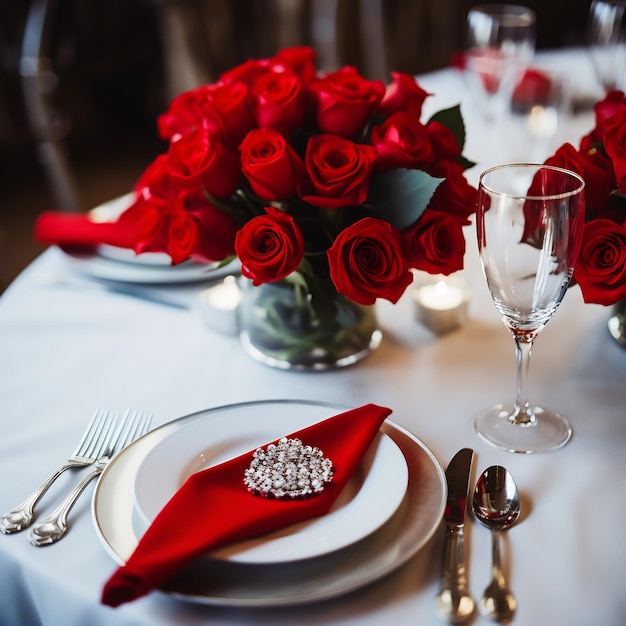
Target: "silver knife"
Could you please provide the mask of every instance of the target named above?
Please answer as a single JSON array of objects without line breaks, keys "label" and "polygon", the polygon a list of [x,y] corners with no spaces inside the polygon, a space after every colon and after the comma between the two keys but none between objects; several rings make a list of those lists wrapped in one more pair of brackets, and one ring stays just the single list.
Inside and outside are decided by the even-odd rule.
[{"label": "silver knife", "polygon": [[150,302],[184,310],[191,309],[190,305],[182,301],[162,294],[157,285],[151,286],[141,286],[134,283],[127,283],[108,281],[95,278],[51,273],[41,273],[36,276],[36,284],[51,287],[64,287],[72,289],[94,289],[131,297]]},{"label": "silver knife", "polygon": [[471,469],[474,453],[470,448],[463,448],[453,457],[446,471],[448,494],[444,517],[446,524],[446,530],[443,568],[440,588],[436,598],[436,607],[438,615],[450,623],[459,623],[467,619],[474,613],[475,604],[468,591],[467,580],[464,558],[463,533],[469,486]]}]

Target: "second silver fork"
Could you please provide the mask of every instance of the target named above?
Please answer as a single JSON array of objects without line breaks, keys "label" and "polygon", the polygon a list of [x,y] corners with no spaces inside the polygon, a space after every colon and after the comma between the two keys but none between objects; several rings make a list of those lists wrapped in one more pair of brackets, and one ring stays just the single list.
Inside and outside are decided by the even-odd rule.
[{"label": "second silver fork", "polygon": [[31,544],[38,546],[49,545],[61,539],[68,532],[67,520],[69,513],[80,496],[91,481],[102,473],[113,456],[149,430],[152,418],[151,414],[130,408],[124,416],[101,457],[96,461],[94,469],[87,474],[55,509],[52,513],[38,523],[30,530],[29,537]]}]

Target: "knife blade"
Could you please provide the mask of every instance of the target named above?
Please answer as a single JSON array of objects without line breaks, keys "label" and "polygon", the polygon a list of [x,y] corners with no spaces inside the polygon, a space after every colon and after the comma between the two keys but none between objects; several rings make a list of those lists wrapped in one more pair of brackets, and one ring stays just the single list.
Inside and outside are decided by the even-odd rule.
[{"label": "knife blade", "polygon": [[162,293],[158,285],[150,286],[151,285],[141,286],[134,283],[126,283],[82,276],[55,274],[57,273],[38,273],[35,278],[37,286],[52,287],[61,287],[71,289],[88,289],[99,290],[119,295],[128,296],[137,299],[183,310],[191,309],[191,305]]},{"label": "knife blade", "polygon": [[438,615],[450,623],[459,623],[470,617],[475,609],[475,603],[468,591],[466,570],[464,559],[464,524],[470,480],[471,469],[474,453],[473,449],[463,448],[453,457],[446,471],[446,478],[448,489],[448,495],[444,515],[446,526],[443,567],[440,588],[436,598],[436,607]]}]

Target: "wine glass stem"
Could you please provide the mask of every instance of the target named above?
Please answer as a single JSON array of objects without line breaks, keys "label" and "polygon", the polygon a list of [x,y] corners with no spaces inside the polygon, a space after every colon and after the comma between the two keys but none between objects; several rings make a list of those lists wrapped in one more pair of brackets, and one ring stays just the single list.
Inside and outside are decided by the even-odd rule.
[{"label": "wine glass stem", "polygon": [[527,400],[527,384],[529,367],[533,342],[531,341],[525,341],[521,338],[515,336],[517,370],[517,390],[515,406],[515,410],[509,419],[513,422],[519,425],[530,425],[534,423],[535,417]]}]

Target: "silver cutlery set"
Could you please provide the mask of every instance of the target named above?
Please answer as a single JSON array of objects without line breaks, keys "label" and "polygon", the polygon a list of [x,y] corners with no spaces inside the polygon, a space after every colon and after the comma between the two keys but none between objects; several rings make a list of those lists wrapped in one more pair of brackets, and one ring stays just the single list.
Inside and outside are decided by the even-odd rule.
[{"label": "silver cutlery set", "polygon": [[91,481],[102,473],[112,457],[128,445],[146,433],[150,427],[152,415],[144,411],[128,408],[122,416],[117,412],[105,410],[96,411],[75,450],[64,465],[60,467],[20,505],[0,517],[0,531],[5,534],[12,534],[28,528],[35,518],[34,509],[57,478],[68,469],[79,469],[90,467],[90,471],[49,515],[31,528],[29,535],[30,542],[36,546],[48,545],[61,539],[68,532],[67,520],[69,513],[80,496]]},{"label": "silver cutlery set", "polygon": [[[438,615],[450,623],[461,623],[473,616],[476,606],[474,600],[469,593],[464,555],[464,526],[468,497],[471,469],[474,453],[470,448],[464,448],[453,457],[446,471],[448,495],[444,516],[446,530],[443,567],[440,588],[436,598],[436,607]],[[472,510],[475,518],[492,531],[492,556],[491,579],[479,604],[480,614],[500,623],[511,622],[517,607],[516,600],[507,586],[500,562],[500,532],[512,526],[520,516],[520,501],[517,487],[511,475],[504,467],[494,465],[487,468],[480,476],[473,491]]]}]

